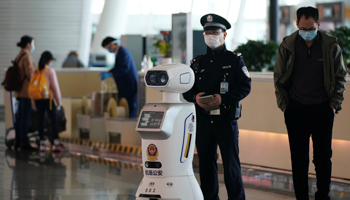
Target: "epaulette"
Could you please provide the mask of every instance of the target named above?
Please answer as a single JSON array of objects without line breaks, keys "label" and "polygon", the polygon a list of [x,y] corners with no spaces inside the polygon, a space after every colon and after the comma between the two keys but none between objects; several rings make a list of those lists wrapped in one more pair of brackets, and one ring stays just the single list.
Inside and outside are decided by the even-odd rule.
[{"label": "epaulette", "polygon": [[242,58],[243,57],[241,53],[239,52],[234,53],[236,52],[232,52],[236,58]]},{"label": "epaulette", "polygon": [[205,55],[200,55],[195,58],[191,60],[191,66],[190,66],[194,72],[194,73],[198,73],[199,69],[199,65],[201,58]]}]

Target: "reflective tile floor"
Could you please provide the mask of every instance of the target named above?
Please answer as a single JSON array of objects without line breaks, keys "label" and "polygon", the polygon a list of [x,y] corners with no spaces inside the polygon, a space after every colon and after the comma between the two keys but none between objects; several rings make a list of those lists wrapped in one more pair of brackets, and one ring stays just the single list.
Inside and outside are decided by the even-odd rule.
[{"label": "reflective tile floor", "polygon": [[[131,157],[126,155],[117,155],[106,152],[97,152],[90,149],[70,145],[68,150],[60,154],[53,154],[49,152],[42,154],[35,152],[15,152],[6,148],[4,144],[0,141],[0,186],[0,199],[9,200],[15,199],[26,200],[134,200],[137,188],[143,176],[140,158]],[[244,181],[247,200],[290,200],[295,199],[292,189],[292,183],[290,174],[279,171],[268,171],[262,168],[247,166],[242,166],[242,172]],[[350,186],[348,183],[332,182],[332,199],[350,199]],[[222,174],[220,174],[220,199],[227,199],[226,191],[223,182]],[[312,177],[310,180],[310,191],[315,193],[315,187]],[[194,165],[195,173],[199,169]]]}]

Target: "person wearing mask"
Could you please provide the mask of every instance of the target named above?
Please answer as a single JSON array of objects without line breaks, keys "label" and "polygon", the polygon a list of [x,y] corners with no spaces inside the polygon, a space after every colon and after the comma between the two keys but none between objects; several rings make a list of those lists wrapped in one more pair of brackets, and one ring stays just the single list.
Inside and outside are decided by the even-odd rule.
[{"label": "person wearing mask", "polygon": [[28,135],[28,131],[29,121],[31,114],[32,107],[28,92],[28,86],[31,78],[35,69],[33,60],[31,54],[35,49],[34,43],[34,39],[27,35],[21,37],[21,40],[17,44],[21,49],[17,56],[15,60],[18,64],[20,76],[23,83],[21,90],[15,93],[15,96],[18,102],[17,113],[15,123],[15,132],[16,137],[15,142],[15,150],[21,149],[22,150],[31,150],[33,149],[29,142]]},{"label": "person wearing mask", "polygon": [[68,55],[68,56],[62,65],[62,68],[84,68],[84,67],[83,63],[79,60],[78,55],[79,54],[75,51],[71,51]]},{"label": "person wearing mask", "polygon": [[127,101],[129,108],[129,117],[133,119],[136,115],[137,109],[137,93],[138,79],[138,75],[134,61],[131,54],[127,49],[122,46],[118,45],[115,38],[111,37],[106,37],[102,42],[102,47],[110,52],[115,54],[115,66],[108,72],[101,72],[100,76],[102,80],[107,78],[113,76],[118,89],[119,98],[125,97]]},{"label": "person wearing mask", "polygon": [[[48,90],[48,95],[43,99],[34,99],[35,104],[35,108],[38,114],[38,128],[40,140],[40,151],[46,151],[46,148],[44,136],[44,130],[45,112],[47,113],[51,121],[52,137],[53,141],[52,150],[54,152],[61,152],[63,148],[63,144],[60,141],[58,133],[58,123],[57,110],[61,109],[62,102],[60,89],[55,70],[50,67],[55,59],[50,51],[46,51],[41,54],[38,67],[35,73],[43,72],[45,76]],[[57,103],[56,107],[55,101]]]},{"label": "person wearing mask", "polygon": [[320,25],[318,9],[311,7],[301,7],[296,11],[297,17],[296,24],[299,30],[284,38],[278,49],[274,71],[275,92],[278,106],[284,114],[288,135],[291,156],[293,181],[296,199],[301,200],[309,199],[308,175],[309,163],[309,141],[311,136],[313,143],[313,162],[315,167],[317,182],[317,191],[315,194],[315,200],[326,200],[330,199],[329,195],[331,178],[332,164],[331,160],[332,154],[332,133],[334,118],[335,114],[342,109],[342,103],[344,99],[345,83],[346,71],[343,62],[342,53],[337,38],[331,36],[319,30]]},{"label": "person wearing mask", "polygon": [[[219,199],[218,194],[217,150],[217,146],[219,146],[223,162],[225,184],[227,191],[228,199],[237,200],[245,200],[245,194],[242,179],[239,155],[238,138],[239,134],[237,120],[235,113],[238,103],[250,93],[251,87],[251,78],[242,58],[234,53],[227,50],[225,44],[226,32],[231,26],[229,22],[221,16],[214,14],[207,14],[202,17],[200,21],[204,29],[204,40],[207,46],[207,53],[192,60],[191,67],[195,74],[195,82],[192,88],[187,92],[183,94],[184,99],[195,103],[197,116],[197,133],[196,144],[199,160],[199,169],[201,189],[205,200],[210,200]],[[210,95],[215,98],[207,105],[216,109],[210,111],[206,109],[207,104],[202,102],[200,97]]]}]

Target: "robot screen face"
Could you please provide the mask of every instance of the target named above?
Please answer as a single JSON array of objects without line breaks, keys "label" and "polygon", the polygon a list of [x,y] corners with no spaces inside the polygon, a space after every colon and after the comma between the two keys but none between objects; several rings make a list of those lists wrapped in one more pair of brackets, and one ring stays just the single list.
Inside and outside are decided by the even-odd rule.
[{"label": "robot screen face", "polygon": [[148,86],[163,86],[167,85],[169,79],[168,75],[166,71],[148,71],[146,75],[146,82]]}]

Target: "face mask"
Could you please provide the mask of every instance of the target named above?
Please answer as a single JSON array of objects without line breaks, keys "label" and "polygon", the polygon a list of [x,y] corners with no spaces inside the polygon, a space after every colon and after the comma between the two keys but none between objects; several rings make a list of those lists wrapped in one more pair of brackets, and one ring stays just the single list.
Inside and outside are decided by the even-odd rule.
[{"label": "face mask", "polygon": [[204,38],[205,38],[205,42],[207,45],[208,46],[212,49],[215,49],[221,45],[220,39],[220,35],[205,35]]},{"label": "face mask", "polygon": [[35,46],[33,44],[30,51],[31,53],[35,50]]},{"label": "face mask", "polygon": [[315,31],[311,31],[299,30],[299,35],[306,41],[310,41],[316,37],[317,33],[317,29],[313,30]]},{"label": "face mask", "polygon": [[115,51],[111,49],[107,50],[111,53],[115,53]]},{"label": "face mask", "polygon": [[53,64],[53,62],[52,62],[49,64],[50,68]]}]

